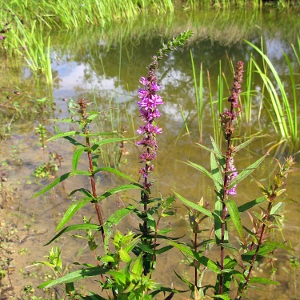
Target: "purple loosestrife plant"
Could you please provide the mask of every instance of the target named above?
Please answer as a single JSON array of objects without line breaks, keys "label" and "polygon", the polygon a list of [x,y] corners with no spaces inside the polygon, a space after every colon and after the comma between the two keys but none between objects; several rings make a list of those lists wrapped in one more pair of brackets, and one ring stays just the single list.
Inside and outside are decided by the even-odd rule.
[{"label": "purple loosestrife plant", "polygon": [[141,140],[137,142],[137,146],[142,146],[142,153],[139,157],[141,163],[143,164],[139,171],[141,175],[143,189],[141,193],[141,202],[143,206],[143,210],[139,217],[142,219],[143,224],[140,224],[140,228],[142,235],[141,240],[145,247],[152,248],[154,254],[150,254],[149,251],[143,253],[143,261],[144,275],[146,275],[154,268],[155,262],[155,254],[156,240],[150,237],[151,231],[155,231],[156,226],[150,225],[149,222],[149,216],[148,205],[151,201],[150,196],[151,193],[150,188],[153,183],[149,177],[154,170],[154,161],[156,157],[158,147],[156,139],[157,135],[162,134],[162,129],[156,123],[156,121],[161,115],[158,107],[163,104],[162,97],[157,93],[160,89],[155,72],[158,67],[159,61],[171,51],[175,50],[179,46],[183,46],[186,41],[191,37],[192,31],[189,30],[177,36],[162,47],[158,52],[156,56],[153,56],[151,64],[148,67],[148,73],[147,77],[141,77],[139,82],[144,86],[138,90],[138,95],[139,99],[138,104],[141,118],[143,122],[137,132],[142,136]]},{"label": "purple loosestrife plant", "polygon": [[[225,158],[226,162],[225,167],[225,172],[223,183],[223,191],[221,191],[221,197],[222,207],[221,218],[222,222],[221,227],[221,238],[220,242],[221,246],[220,261],[220,268],[221,272],[224,268],[225,254],[225,247],[222,245],[227,242],[226,233],[226,224],[225,220],[228,212],[225,201],[228,199],[228,195],[236,195],[236,185],[230,188],[229,189],[229,184],[239,175],[234,164],[233,153],[234,155],[234,148],[232,144],[232,139],[235,129],[235,121],[237,116],[240,112],[239,96],[242,91],[241,84],[243,76],[244,68],[244,63],[241,61],[239,61],[235,72],[233,84],[230,95],[228,99],[230,103],[230,111],[227,110],[220,114],[220,119],[223,132],[225,139],[227,142],[227,146]],[[222,272],[219,276],[219,294],[222,295],[224,291],[224,275]]]}]

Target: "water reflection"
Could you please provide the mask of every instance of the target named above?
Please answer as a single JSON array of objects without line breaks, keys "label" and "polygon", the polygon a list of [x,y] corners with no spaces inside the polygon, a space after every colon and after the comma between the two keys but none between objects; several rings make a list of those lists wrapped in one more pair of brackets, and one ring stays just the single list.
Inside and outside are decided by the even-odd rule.
[{"label": "water reflection", "polygon": [[[129,136],[133,136],[139,123],[136,105],[137,99],[138,79],[147,73],[146,66],[163,41],[188,28],[193,29],[194,35],[188,46],[171,54],[161,63],[157,74],[165,104],[162,109],[163,115],[159,123],[165,132],[158,140],[159,146],[153,193],[172,194],[174,190],[178,191],[188,199],[197,202],[202,196],[212,204],[214,200],[214,192],[210,182],[198,172],[185,165],[184,161],[189,160],[203,165],[209,169],[209,155],[194,144],[200,140],[196,114],[193,77],[190,56],[191,51],[197,68],[202,64],[204,72],[204,92],[203,143],[207,146],[211,145],[209,135],[213,135],[209,98],[211,93],[214,102],[218,97],[217,84],[219,73],[219,61],[221,61],[222,71],[228,80],[228,88],[225,81],[224,92],[225,99],[233,78],[229,58],[235,63],[239,60],[248,61],[252,51],[254,57],[259,58],[242,40],[246,39],[259,46],[263,35],[263,47],[281,76],[287,76],[287,66],[282,51],[292,58],[293,54],[290,44],[295,42],[300,29],[299,12],[282,12],[271,10],[262,13],[246,10],[216,11],[191,13],[187,12],[182,15],[170,15],[163,19],[153,20],[140,19],[132,23],[117,25],[109,29],[90,28],[84,31],[62,32],[53,33],[51,39],[53,43],[53,71],[55,75],[55,85],[49,98],[53,97],[58,108],[55,113],[55,117],[67,117],[67,103],[61,99],[82,97],[94,101],[101,111],[109,106],[121,109],[120,124],[127,129]],[[240,124],[241,136],[254,134],[258,131],[267,136],[263,139],[258,139],[252,146],[236,156],[236,163],[240,170],[262,155],[281,138],[270,124],[270,117],[265,109],[259,123],[257,116],[261,100],[258,92],[253,99],[253,116],[250,124]],[[43,229],[47,224],[43,223],[44,217],[59,222],[61,212],[65,210],[68,204],[67,193],[73,189],[72,183],[68,183],[53,194],[51,199],[39,201],[30,198],[32,188],[26,185],[26,209],[34,208],[41,217],[36,223]],[[21,180],[30,175],[34,168],[43,158],[39,148],[35,145],[35,125],[40,119],[29,119],[27,130],[14,137],[14,143],[25,145],[20,147],[24,164],[20,173],[18,169],[10,173],[14,180]],[[293,199],[292,205],[287,207],[285,214],[287,222],[284,234],[287,239],[296,240],[299,232],[299,205],[294,204],[300,201],[299,197],[296,193],[299,183],[299,174],[293,173],[288,183],[288,196]],[[129,143],[127,147],[129,154],[121,167],[127,173],[137,178],[138,162],[138,154],[134,143]],[[251,181],[238,187],[237,203],[242,203],[260,195],[255,183]],[[45,85],[31,81],[26,88],[33,99],[45,95],[46,91]],[[61,143],[57,143],[54,147],[65,159],[64,169],[68,171],[72,149]],[[173,225],[180,232],[186,230],[185,207],[178,207],[179,217]],[[254,178],[263,179],[273,171],[274,162],[271,158],[272,163],[266,162],[260,171],[254,174]],[[282,144],[272,155],[279,158],[292,152],[287,146]],[[12,143],[2,143],[3,156],[7,158]],[[261,88],[261,82],[256,78],[252,87],[259,92]],[[37,246],[36,255],[42,258],[45,254],[45,249]],[[54,225],[45,237],[45,241],[54,235]],[[179,259],[176,253],[170,260],[169,266]],[[299,67],[293,58],[295,72],[299,72]],[[50,133],[54,132],[51,123],[47,123]],[[63,249],[70,252],[68,256],[76,255],[71,249]],[[211,87],[209,90],[207,70],[209,72]],[[69,248],[77,248],[74,240]],[[115,208],[107,206],[107,213]],[[280,262],[281,266],[288,268],[285,262]],[[169,278],[166,284],[170,284],[174,278]],[[91,213],[87,207],[84,214]],[[29,80],[34,77],[26,73]],[[82,185],[77,180],[74,185]],[[299,152],[295,158],[299,160]],[[286,284],[290,278],[285,279]]]}]

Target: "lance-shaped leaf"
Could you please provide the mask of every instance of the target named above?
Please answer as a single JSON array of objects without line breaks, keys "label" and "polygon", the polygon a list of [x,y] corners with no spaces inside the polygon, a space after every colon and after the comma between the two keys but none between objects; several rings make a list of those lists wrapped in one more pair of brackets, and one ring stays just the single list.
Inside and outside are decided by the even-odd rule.
[{"label": "lance-shaped leaf", "polygon": [[188,247],[182,244],[177,243],[172,241],[170,241],[169,244],[175,247],[181,251],[183,253],[189,256],[190,258],[194,259],[211,270],[218,274],[220,273],[220,269],[219,269],[218,265],[208,258],[204,256],[199,255],[198,253],[192,250]]},{"label": "lance-shaped leaf", "polygon": [[176,196],[186,205],[192,208],[193,209],[198,211],[211,218],[213,218],[213,214],[208,210],[199,205],[196,204],[190,201],[189,201],[182,196],[177,193],[173,191]]},{"label": "lance-shaped leaf", "polygon": [[238,208],[236,204],[233,200],[226,200],[225,203],[229,213],[234,226],[240,238],[244,243],[244,245],[246,244],[246,240],[245,238],[242,224],[239,211],[238,212]]},{"label": "lance-shaped leaf", "polygon": [[[281,243],[270,241],[268,241],[266,242],[260,246],[256,260],[260,260],[263,257],[272,252],[276,249],[283,249],[287,250],[290,248],[286,245]],[[242,255],[243,260],[246,261],[252,260],[253,257],[256,251],[256,249],[253,249],[253,250],[243,254]]]},{"label": "lance-shaped leaf", "polygon": [[223,157],[223,155],[219,147],[215,141],[212,136],[210,136],[211,142],[214,150],[217,155],[218,159],[224,158]]},{"label": "lance-shaped leaf", "polygon": [[200,171],[206,175],[211,179],[212,179],[216,187],[218,187],[220,184],[210,172],[202,166],[192,162],[188,161],[187,160],[186,164]]},{"label": "lance-shaped leaf", "polygon": [[264,160],[266,156],[264,154],[264,156],[260,158],[248,167],[240,172],[230,183],[228,186],[228,189],[230,189],[236,185],[251,174],[262,162]]},{"label": "lance-shaped leaf", "polygon": [[93,151],[97,149],[99,147],[103,145],[105,145],[110,143],[121,142],[126,141],[130,139],[132,139],[135,137],[131,138],[117,138],[119,137],[115,138],[104,139],[99,142],[95,143],[91,148]]},{"label": "lance-shaped leaf", "polygon": [[105,245],[105,249],[108,249],[108,245],[110,237],[111,236],[113,232],[112,227],[116,225],[126,216],[130,213],[135,210],[135,207],[131,205],[127,206],[127,207],[117,210],[115,213],[111,214],[103,226],[104,231],[105,235],[105,239],[104,243]]},{"label": "lance-shaped leaf", "polygon": [[[135,180],[129,176],[116,169],[109,167],[101,167],[103,168],[98,168],[94,170],[92,174],[95,174],[102,171],[107,172],[109,172],[126,179],[134,183],[138,184],[138,181]],[[141,187],[142,189],[142,186]]]},{"label": "lance-shaped leaf", "polygon": [[223,222],[222,221],[222,217],[223,203],[218,198],[215,203],[214,220],[214,229],[215,233],[216,243],[218,245],[222,243],[228,243],[228,234],[227,225],[225,222],[224,238],[222,242],[222,226]]},{"label": "lance-shaped leaf", "polygon": [[219,190],[223,187],[223,180],[222,173],[220,169],[220,165],[218,163],[216,159],[216,157],[212,152],[210,156],[210,161],[212,177],[214,178],[214,183],[218,191]]},{"label": "lance-shaped leaf", "polygon": [[93,197],[91,197],[87,196],[87,197],[82,198],[78,201],[76,203],[72,203],[65,213],[63,217],[58,225],[56,229],[56,231],[60,230],[73,216],[74,214],[86,204],[92,201],[93,199]]},{"label": "lance-shaped leaf", "polygon": [[257,198],[242,205],[238,207],[238,211],[241,212],[247,211],[248,210],[256,205],[257,205],[266,201],[266,197],[264,196]]},{"label": "lance-shaped leaf", "polygon": [[269,284],[280,285],[280,283],[276,281],[274,281],[268,278],[256,277],[251,277],[249,281],[249,283],[256,283]]},{"label": "lance-shaped leaf", "polygon": [[257,138],[259,138],[254,136],[252,137],[248,140],[234,147],[234,152],[237,152],[243,149],[248,146],[251,142]]},{"label": "lance-shaped leaf", "polygon": [[112,195],[120,192],[135,189],[143,189],[143,187],[139,184],[132,183],[132,184],[121,185],[113,188],[109,190],[104,193],[99,197],[98,196],[97,200],[100,201],[104,199],[107,198]]},{"label": "lance-shaped leaf", "polygon": [[107,269],[97,266],[98,267],[85,268],[68,274],[64,276],[57,279],[45,282],[37,287],[40,288],[49,288],[56,285],[66,283],[70,283],[84,278],[91,277],[107,273]]},{"label": "lance-shaped leaf", "polygon": [[77,167],[81,156],[82,156],[83,152],[87,150],[89,148],[85,147],[79,146],[81,147],[77,147],[73,154],[72,161],[72,166],[73,172],[76,172],[77,171]]},{"label": "lance-shaped leaf", "polygon": [[52,138],[47,139],[47,142],[60,138],[63,138],[76,135],[80,134],[80,132],[76,131],[71,131],[69,132],[60,132],[54,136],[50,137]]},{"label": "lance-shaped leaf", "polygon": [[40,191],[36,193],[32,196],[33,198],[38,196],[48,191],[54,187],[61,182],[74,175],[73,174],[72,172],[67,172],[69,173],[66,173],[62,175],[56,179],[50,184]]},{"label": "lance-shaped leaf", "polygon": [[78,230],[94,230],[99,231],[100,227],[100,226],[96,224],[92,224],[86,223],[84,224],[79,224],[71,225],[66,227],[62,230],[53,238],[47,243],[44,245],[48,245],[51,243],[64,233],[71,231]]},{"label": "lance-shaped leaf", "polygon": [[33,198],[38,196],[48,191],[54,187],[58,184],[70,177],[72,176],[79,175],[87,176],[91,176],[91,173],[87,171],[77,171],[75,172],[69,172],[62,175],[56,179],[51,183],[43,189],[40,191],[36,193],[32,196]]}]

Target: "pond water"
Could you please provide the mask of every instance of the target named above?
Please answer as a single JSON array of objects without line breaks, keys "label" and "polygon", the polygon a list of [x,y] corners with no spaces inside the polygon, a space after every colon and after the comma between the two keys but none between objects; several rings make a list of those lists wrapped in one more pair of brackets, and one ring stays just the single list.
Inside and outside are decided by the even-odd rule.
[{"label": "pond water", "polygon": [[[48,138],[54,133],[53,119],[68,118],[68,103],[81,97],[91,101],[93,108],[103,112],[94,130],[122,130],[127,137],[135,136],[139,123],[137,104],[138,79],[147,74],[147,66],[163,41],[187,29],[191,29],[195,32],[187,46],[173,52],[160,63],[157,75],[164,101],[159,126],[163,128],[163,134],[157,138],[159,147],[152,192],[153,196],[162,195],[167,196],[176,191],[191,201],[198,202],[202,196],[211,206],[215,200],[212,183],[201,174],[184,163],[187,159],[209,168],[209,154],[195,144],[200,142],[210,148],[210,134],[221,141],[219,130],[214,131],[209,99],[211,95],[216,115],[218,94],[217,85],[221,65],[224,83],[224,107],[233,76],[231,64],[241,60],[247,65],[251,52],[262,67],[258,55],[243,39],[263,48],[283,81],[288,94],[292,94],[288,80],[288,69],[283,52],[289,56],[296,74],[296,84],[299,89],[299,68],[291,44],[296,45],[300,27],[299,11],[281,11],[270,9],[262,12],[247,10],[196,12],[187,12],[183,15],[172,15],[161,18],[148,17],[124,24],[117,24],[107,29],[91,28],[76,31],[51,33],[53,86],[48,88],[42,76],[36,77],[18,62],[3,61],[1,69],[2,93],[10,102],[6,101],[1,110],[3,127],[1,144],[2,200],[0,214],[3,218],[1,229],[15,244],[10,278],[17,294],[29,283],[35,285],[41,282],[41,268],[33,263],[42,260],[52,246],[42,247],[54,234],[55,228],[71,201],[68,195],[74,188],[84,186],[88,187],[88,183],[77,177],[65,182],[46,195],[34,199],[31,195],[51,181],[33,177],[32,173],[40,163],[48,160],[48,152],[56,152],[64,158],[59,174],[71,170],[72,146],[61,140],[50,142],[45,150],[41,149],[35,129],[39,123],[46,125]],[[239,205],[260,196],[254,178],[267,185],[267,177],[274,172],[276,164],[274,158],[281,160],[292,153],[299,164],[299,142],[294,144],[283,142],[271,123],[272,112],[267,99],[262,99],[262,82],[255,74],[252,85],[252,110],[247,119],[241,118],[238,125],[238,136],[245,138],[258,133],[259,138],[236,157],[236,166],[240,171],[272,148],[269,156],[252,178],[238,185],[236,200]],[[298,268],[293,269],[289,260],[294,254],[299,260],[300,250],[299,236],[300,218],[299,172],[289,174],[286,199],[280,233],[275,236],[281,241],[290,241],[293,250],[289,252],[277,252],[276,261],[266,261],[257,272],[263,272],[266,277],[276,268],[272,278],[281,282],[281,286],[258,287],[249,293],[251,299],[300,299],[297,284],[300,273]],[[66,237],[56,244],[62,246],[63,263],[82,262],[93,262],[83,240]],[[183,258],[181,254],[174,251],[163,261],[165,272],[156,279],[169,286],[185,288],[174,276],[173,269],[183,275],[189,272],[182,262]],[[202,64],[204,81],[204,110],[200,134],[196,105],[191,58],[192,53],[197,75]],[[121,159],[119,167],[124,172],[138,179],[138,150],[132,141],[125,145],[127,153]],[[186,235],[184,239],[189,240],[187,213],[185,208],[177,201],[177,217],[169,222],[177,236]],[[123,198],[117,197],[103,203],[103,209],[106,217],[114,210],[138,195],[128,193]],[[98,181],[99,193],[116,183],[114,178],[104,175]],[[93,213],[92,208],[86,207],[73,220],[80,223],[84,215],[91,217]],[[130,218],[125,225],[129,228],[136,228],[138,221]],[[104,154],[104,163],[114,165],[116,161]],[[72,130],[71,125],[59,124],[61,130]],[[47,105],[39,104],[35,100],[45,98]],[[86,169],[87,165],[82,161],[79,169]],[[175,299],[189,299],[186,294]],[[246,214],[243,221],[248,222]]]}]

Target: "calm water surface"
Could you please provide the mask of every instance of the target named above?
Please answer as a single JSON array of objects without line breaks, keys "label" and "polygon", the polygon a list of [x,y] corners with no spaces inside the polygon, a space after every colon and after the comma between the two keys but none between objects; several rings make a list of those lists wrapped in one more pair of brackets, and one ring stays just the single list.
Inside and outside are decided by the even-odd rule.
[{"label": "calm water surface", "polygon": [[[139,20],[132,24],[117,25],[104,31],[96,28],[79,31],[51,33],[54,86],[48,89],[41,79],[34,78],[30,71],[20,66],[3,65],[1,71],[3,79],[3,91],[18,89],[22,91],[20,98],[13,97],[13,101],[23,101],[34,110],[41,109],[33,104],[35,100],[45,97],[56,105],[52,109],[40,110],[38,114],[20,116],[11,125],[11,138],[1,141],[1,171],[7,181],[2,185],[13,195],[4,202],[4,209],[0,212],[10,224],[17,228],[21,248],[28,249],[31,255],[16,250],[13,263],[16,269],[11,276],[17,292],[28,282],[41,282],[32,275],[41,269],[32,262],[43,260],[50,246],[42,247],[53,235],[56,226],[70,203],[69,192],[80,185],[88,187],[88,183],[79,178],[71,179],[44,196],[32,199],[31,195],[43,187],[48,181],[33,178],[31,174],[39,164],[47,158],[48,152],[55,151],[65,159],[59,172],[69,171],[73,148],[64,141],[50,142],[44,153],[40,148],[35,129],[39,122],[47,126],[49,136],[54,133],[52,119],[68,117],[68,100],[83,97],[93,102],[93,107],[103,112],[103,118],[97,124],[97,130],[117,130],[124,129],[129,137],[135,135],[140,122],[136,102],[139,77],[147,75],[147,66],[163,41],[191,27],[195,34],[187,46],[172,53],[160,64],[157,74],[165,104],[162,108],[163,115],[159,122],[164,132],[158,139],[159,147],[152,194],[169,196],[174,190],[193,202],[199,201],[201,197],[212,205],[214,201],[213,185],[203,175],[184,164],[187,159],[209,168],[209,155],[195,144],[201,140],[204,145],[210,146],[210,135],[214,135],[209,98],[210,92],[217,111],[217,84],[220,65],[224,76],[224,100],[228,95],[232,77],[231,60],[234,66],[238,60],[243,60],[247,66],[251,54],[259,60],[257,55],[242,39],[246,39],[258,46],[262,46],[283,80],[289,77],[283,51],[289,56],[295,69],[296,81],[299,87],[299,69],[290,44],[297,45],[297,37],[300,27],[299,12],[294,12],[271,10],[260,13],[246,10],[240,11],[187,13],[183,16],[170,16],[154,22],[152,18]],[[299,164],[299,144],[293,147],[285,143],[274,146],[281,141],[271,122],[266,99],[261,98],[261,83],[255,75],[252,89],[256,91],[252,96],[253,109],[248,122],[239,121],[238,136],[247,137],[258,132],[260,137],[248,148],[236,156],[236,167],[241,170],[275,146],[266,161],[250,180],[238,186],[236,200],[239,205],[261,195],[253,179],[267,183],[266,177],[274,171],[277,163],[273,160],[293,153]],[[262,292],[258,286],[249,299],[288,299],[300,299],[298,288],[299,270],[292,270],[288,260],[292,254],[299,258],[300,252],[299,233],[300,229],[299,186],[299,173],[291,173],[287,184],[287,201],[283,215],[282,231],[276,236],[280,240],[290,241],[294,251],[277,253],[278,260],[271,263],[266,261],[257,272],[263,272],[268,277],[274,268],[278,268],[273,278],[283,285],[267,287]],[[83,240],[63,238],[56,244],[62,247],[63,259],[66,264],[75,261],[93,262]],[[183,258],[180,253],[173,251],[164,260],[165,273],[156,279],[169,286],[184,288],[174,276],[173,269],[182,274],[188,274],[188,270],[182,262]],[[193,54],[197,75],[201,64],[204,71],[204,93],[203,136],[199,133],[191,59]],[[138,151],[132,142],[126,145],[126,156],[122,157],[120,169],[138,179]],[[189,241],[188,226],[185,208],[177,202],[177,217],[169,223],[176,235],[186,234],[184,240]],[[139,195],[127,194],[121,199],[117,197],[103,203],[104,216]],[[115,183],[115,179],[103,174],[99,180],[98,188],[101,193]],[[83,216],[93,216],[91,208],[87,207],[77,214],[75,221],[81,222]],[[138,221],[131,217],[125,224],[128,228],[136,228]],[[59,125],[62,130],[73,130],[68,125]],[[286,81],[287,92],[291,94],[288,81]],[[5,116],[3,125],[7,124],[9,118]],[[86,169],[83,161],[79,168]],[[187,295],[177,299],[187,299]],[[245,214],[244,221],[249,222]]]}]

